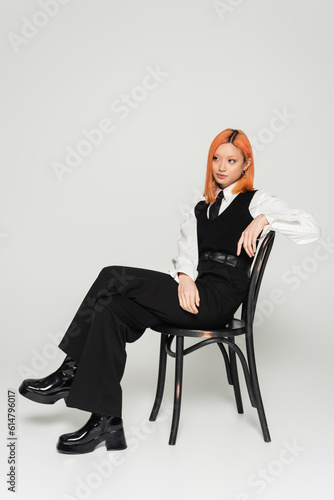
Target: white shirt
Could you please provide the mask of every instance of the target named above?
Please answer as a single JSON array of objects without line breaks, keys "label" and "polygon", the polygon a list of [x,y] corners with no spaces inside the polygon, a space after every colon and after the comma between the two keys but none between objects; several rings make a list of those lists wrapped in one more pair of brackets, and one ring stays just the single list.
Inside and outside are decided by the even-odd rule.
[{"label": "white shirt", "polygon": [[[268,192],[263,190],[257,190],[252,199],[249,206],[249,211],[252,217],[254,218],[261,214],[265,215],[269,224],[265,225],[257,247],[258,250],[264,237],[270,230],[274,230],[284,234],[290,239],[297,244],[305,244],[313,242],[320,238],[321,230],[311,214],[296,209],[292,209],[282,200]],[[194,210],[198,202],[186,213],[184,222],[180,227],[181,234],[178,241],[178,246],[179,252],[178,256],[173,258],[174,269],[167,271],[179,283],[178,272],[182,272],[188,275],[195,281],[198,275],[197,267],[198,261],[197,220]],[[220,206],[219,215],[223,212],[239,193],[233,195],[231,192],[237,181],[224,189],[224,198]],[[210,203],[207,210],[207,218],[209,213]],[[222,189],[218,188],[216,194]],[[200,200],[205,200],[204,195]]]}]

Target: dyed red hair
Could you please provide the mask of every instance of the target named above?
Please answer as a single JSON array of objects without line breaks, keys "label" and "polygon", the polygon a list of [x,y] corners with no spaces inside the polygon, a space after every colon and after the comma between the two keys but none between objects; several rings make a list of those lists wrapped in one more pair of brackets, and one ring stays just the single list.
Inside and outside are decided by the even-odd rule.
[{"label": "dyed red hair", "polygon": [[245,162],[250,159],[252,160],[247,170],[245,175],[242,176],[232,190],[232,194],[245,192],[248,191],[253,191],[254,169],[254,162],[252,148],[250,143],[245,133],[240,130],[228,128],[217,135],[212,142],[209,149],[205,185],[203,194],[207,204],[216,200],[216,190],[218,186],[215,180],[213,179],[212,168],[213,157],[216,150],[222,143],[231,143],[239,149],[244,158]]}]

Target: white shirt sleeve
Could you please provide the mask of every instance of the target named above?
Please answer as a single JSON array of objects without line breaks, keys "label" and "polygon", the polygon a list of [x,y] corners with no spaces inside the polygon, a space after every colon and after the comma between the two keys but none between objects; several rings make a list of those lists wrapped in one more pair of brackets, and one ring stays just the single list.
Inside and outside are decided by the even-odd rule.
[{"label": "white shirt sleeve", "polygon": [[259,189],[254,195],[249,206],[249,210],[253,218],[261,214],[265,215],[269,224],[265,226],[262,237],[271,230],[278,231],[282,233],[295,243],[300,244],[305,244],[313,242],[319,239],[321,234],[321,230],[312,215],[304,211],[290,208],[285,202],[268,192]]},{"label": "white shirt sleeve", "polygon": [[198,263],[198,253],[197,230],[197,219],[194,210],[194,206],[186,213],[184,222],[180,225],[180,236],[178,242],[178,249],[179,251],[178,256],[173,258],[172,261],[175,268],[167,272],[179,283],[178,272],[182,272],[190,276],[195,281],[198,275],[197,267]]}]

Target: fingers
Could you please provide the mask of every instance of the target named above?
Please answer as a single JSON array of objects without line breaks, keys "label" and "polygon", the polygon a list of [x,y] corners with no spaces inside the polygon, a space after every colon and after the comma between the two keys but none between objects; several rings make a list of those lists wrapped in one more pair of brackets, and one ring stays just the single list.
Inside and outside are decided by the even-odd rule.
[{"label": "fingers", "polygon": [[245,251],[249,257],[254,257],[256,252],[256,248],[257,238],[260,233],[264,227],[263,220],[261,221],[256,217],[242,233],[237,245],[237,255],[240,255],[242,247],[243,246]]},{"label": "fingers", "polygon": [[195,296],[194,294],[190,294],[186,296],[186,305],[185,309],[189,312],[196,314],[198,313],[198,310],[195,304]]},{"label": "fingers", "polygon": [[199,294],[197,288],[197,286],[195,291],[183,290],[179,288],[179,302],[181,307],[185,310],[194,314],[197,314],[198,312],[196,305],[199,306]]},{"label": "fingers", "polygon": [[247,231],[244,235],[244,240],[243,245],[245,250],[249,257],[253,257],[255,255],[256,249],[256,236],[254,233],[252,234],[248,232]]},{"label": "fingers", "polygon": [[244,239],[243,232],[238,242],[237,247],[237,256],[240,255],[241,250]]},{"label": "fingers", "polygon": [[199,308],[200,303],[200,299],[199,294],[197,287],[196,286],[195,299],[195,303]]}]

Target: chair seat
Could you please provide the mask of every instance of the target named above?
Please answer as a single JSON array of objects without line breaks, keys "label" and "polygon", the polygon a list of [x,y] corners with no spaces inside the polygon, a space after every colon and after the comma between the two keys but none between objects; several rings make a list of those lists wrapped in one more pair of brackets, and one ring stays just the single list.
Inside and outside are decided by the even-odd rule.
[{"label": "chair seat", "polygon": [[168,323],[161,323],[151,326],[150,329],[161,333],[180,336],[187,337],[209,338],[224,337],[233,337],[237,335],[245,334],[245,325],[244,321],[234,318],[222,329],[216,330],[184,329],[172,324]]}]

